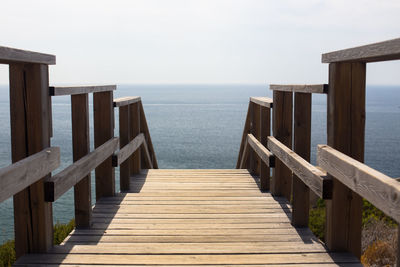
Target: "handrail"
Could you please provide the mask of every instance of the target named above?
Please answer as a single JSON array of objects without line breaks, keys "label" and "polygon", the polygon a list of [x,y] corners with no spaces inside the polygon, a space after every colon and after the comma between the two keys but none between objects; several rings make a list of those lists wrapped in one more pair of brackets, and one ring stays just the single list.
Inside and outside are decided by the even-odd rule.
[{"label": "handrail", "polygon": [[323,168],[331,175],[337,179],[346,186],[370,202],[379,209],[398,222],[400,222],[400,183],[394,179],[389,177],[382,173],[377,171],[362,163],[326,145],[318,145],[318,149],[317,160],[319,165]]},{"label": "handrail", "polygon": [[41,64],[54,65],[56,62],[56,58],[54,55],[46,54],[24,50],[23,50],[1,46],[0,47],[0,63],[4,64],[17,63],[32,63]]},{"label": "handrail", "polygon": [[93,93],[100,92],[111,91],[116,90],[116,85],[93,85],[89,86],[75,86],[55,87],[53,86],[49,87],[49,94],[52,96],[70,95],[83,94]]},{"label": "handrail", "polygon": [[112,159],[112,163],[114,167],[117,167],[131,156],[136,150],[140,148],[140,147],[145,141],[144,135],[145,134],[141,133],[140,134],[135,137],[135,138],[122,148],[113,155]]},{"label": "handrail", "polygon": [[139,102],[140,114],[140,128],[141,130],[144,134],[152,164],[152,166],[154,169],[158,169],[158,165],[157,161],[156,156],[152,142],[146,118],[144,111],[143,105],[141,101]]},{"label": "handrail", "polygon": [[123,97],[115,99],[113,103],[114,107],[119,107],[129,105],[141,101],[141,97],[137,96],[129,96],[127,97]]},{"label": "handrail", "polygon": [[286,85],[270,84],[270,90],[277,91],[293,92],[300,93],[314,93],[327,94],[328,92],[328,87],[330,87],[326,84],[320,84],[306,85],[308,84],[302,85]]},{"label": "handrail", "polygon": [[400,59],[400,38],[395,39],[377,43],[356,47],[322,54],[322,63],[347,62],[361,62],[365,63],[370,62],[375,62],[392,60],[396,60]]},{"label": "handrail", "polygon": [[331,195],[331,185],[332,187],[331,179],[327,177],[326,173],[311,164],[279,141],[271,135],[268,139],[268,147],[274,155],[278,158],[298,177],[318,196],[323,199],[330,199]]},{"label": "handrail", "polygon": [[255,104],[269,108],[272,108],[273,106],[273,100],[271,98],[265,97],[250,97],[250,102],[255,103]]},{"label": "handrail", "polygon": [[255,138],[252,134],[248,134],[247,138],[247,142],[249,146],[253,149],[264,163],[269,167],[274,167],[275,163],[275,158],[273,154]]},{"label": "handrail", "polygon": [[72,164],[59,173],[45,180],[45,199],[49,202],[53,202],[75,185],[87,175],[94,169],[102,163],[109,157],[112,155],[117,148],[119,143],[119,137],[114,137],[88,154]]},{"label": "handrail", "polygon": [[0,203],[36,182],[59,167],[60,163],[60,147],[50,147],[41,151],[8,166],[0,169]]}]

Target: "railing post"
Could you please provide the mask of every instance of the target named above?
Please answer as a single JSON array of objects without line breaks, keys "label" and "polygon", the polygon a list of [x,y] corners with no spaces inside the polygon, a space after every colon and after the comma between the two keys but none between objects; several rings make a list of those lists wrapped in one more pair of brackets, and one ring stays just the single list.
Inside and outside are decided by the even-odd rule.
[{"label": "railing post", "polygon": [[[130,105],[126,105],[124,106],[120,106],[119,109],[119,132],[120,144],[120,148],[122,148],[130,142],[135,136],[130,136],[130,129],[131,125],[130,118]],[[123,191],[128,191],[130,188],[130,171],[129,160],[127,160],[120,164],[120,190]]]},{"label": "railing post", "polygon": [[[270,108],[262,106],[260,106],[260,142],[266,147],[267,147],[268,137],[271,133],[271,121]],[[260,161],[260,184],[261,190],[269,190],[270,188],[270,168],[262,161]]]},{"label": "railing post", "polygon": [[[50,146],[51,124],[50,104],[48,72],[48,65],[40,64],[20,64],[14,63],[9,65],[10,79],[10,111],[11,133],[12,162],[16,162],[45,148]],[[14,214],[15,248],[17,258],[29,252],[44,252],[51,248],[53,240],[52,204],[44,201],[44,180],[43,178],[14,196]]]},{"label": "railing post", "polygon": [[[364,158],[365,116],[365,93],[366,63],[331,63],[329,66],[329,83],[327,121],[327,127],[328,145],[342,152],[359,161],[363,162]],[[359,258],[361,253],[361,232],[362,200],[360,196],[352,191],[333,177],[333,183],[332,200],[327,202],[327,208],[326,243],[329,249],[335,251],[349,251]]]},{"label": "railing post", "polygon": [[[90,151],[89,117],[88,94],[79,94],[75,95],[71,95],[71,104],[72,126],[73,157],[74,162],[87,155]],[[75,221],[76,228],[87,228],[91,226],[91,215],[92,211],[91,198],[91,176],[89,174],[74,186]]]},{"label": "railing post", "polygon": [[[253,103],[252,104],[252,123],[251,132],[256,139],[260,141],[260,129],[261,119],[260,115],[261,115],[260,105]],[[259,157],[254,150],[251,150],[251,162],[250,166],[251,166],[250,170],[252,174],[257,175],[261,174],[260,173],[260,161],[261,161]]]},{"label": "railing post", "polygon": [[[310,161],[311,133],[311,107],[312,97],[311,93],[294,93],[294,151],[305,160]],[[308,227],[309,211],[310,189],[300,178],[293,174],[292,187],[292,195],[293,199],[292,204],[292,225],[299,227]]]},{"label": "railing post", "polygon": [[[93,93],[94,122],[94,144],[96,148],[108,141],[114,136],[114,120],[113,97],[113,91],[107,91],[105,92],[97,92]],[[111,156],[95,169],[96,183],[96,200],[97,200],[104,196],[113,196],[115,193],[115,178],[114,167],[112,167],[112,158]]]},{"label": "railing post", "polygon": [[[244,129],[241,141],[239,152],[238,160],[236,166],[236,168],[240,168],[240,167],[242,160],[243,152],[245,149],[245,141],[247,138],[247,134],[250,133],[251,123],[251,111],[252,103],[253,102],[249,101],[248,109],[245,122]],[[247,168],[247,165],[244,166]]]},{"label": "railing post", "polygon": [[[292,147],[292,107],[293,105],[292,92],[278,91],[274,90],[273,95],[273,133],[274,137],[288,147]],[[287,168],[283,162],[276,158],[275,164],[275,168],[273,170],[273,177],[271,185],[271,193],[276,196],[284,195],[289,201],[291,198],[291,187],[292,185],[291,180],[292,174],[289,168]]]},{"label": "railing post", "polygon": [[[139,103],[141,102],[135,102],[137,103],[130,104],[130,139],[132,140],[140,133],[141,129],[140,124],[141,124],[140,115],[140,108]],[[140,173],[141,169],[141,149],[137,149],[132,155],[130,158],[130,174],[132,175]]]}]

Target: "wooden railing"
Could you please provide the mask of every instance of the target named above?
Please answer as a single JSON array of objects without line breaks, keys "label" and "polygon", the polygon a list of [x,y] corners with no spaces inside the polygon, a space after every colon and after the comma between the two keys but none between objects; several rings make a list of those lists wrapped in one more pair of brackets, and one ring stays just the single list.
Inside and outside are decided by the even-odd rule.
[{"label": "wooden railing", "polygon": [[[365,109],[365,97],[366,63],[400,59],[400,39],[329,53],[322,55],[322,61],[329,64],[329,85],[269,85],[273,92],[273,101],[268,101],[270,108],[273,102],[273,136],[265,133],[260,135],[259,127],[270,129],[270,119],[261,121],[253,108],[254,102],[251,98],[237,164],[237,168],[248,168],[253,174],[260,174],[255,167],[261,159],[266,165],[266,158],[276,158],[271,179],[271,193],[276,196],[284,195],[292,204],[292,225],[303,227],[308,226],[310,189],[319,197],[326,200],[326,245],[332,251],[349,251],[360,258],[361,252],[361,230],[362,198],[366,199],[396,221],[400,223],[400,184],[395,180],[364,165]],[[311,115],[311,93],[320,93],[327,94],[327,134],[328,146],[318,146],[318,166],[310,165]],[[249,153],[247,147],[252,147],[253,158],[245,156]],[[398,265],[400,265],[400,252],[398,252]],[[250,139],[253,145],[247,146]],[[261,181],[266,177],[260,177]]]},{"label": "wooden railing", "polygon": [[[129,175],[140,172],[141,168],[158,168],[157,163],[140,97],[130,97],[113,100],[114,85],[67,87],[49,87],[48,76],[48,64],[55,64],[55,56],[3,47],[0,47],[0,63],[9,64],[10,86],[10,101],[12,165],[0,170],[0,202],[12,196],[14,201],[14,214],[15,246],[17,258],[27,253],[48,251],[53,245],[53,230],[52,203],[70,189],[74,187],[75,223],[77,228],[86,228],[91,226],[91,213],[92,213],[90,172],[95,169],[96,199],[115,195],[115,180],[114,167],[121,166],[121,190],[129,190]],[[60,166],[60,150],[56,147],[50,147],[50,139],[53,135],[52,126],[51,97],[70,94],[71,100],[73,159],[74,163],[52,177],[51,172]],[[94,139],[95,150],[90,151],[89,118],[89,96],[93,93]],[[120,107],[120,129],[121,139],[114,136],[114,107]]]}]

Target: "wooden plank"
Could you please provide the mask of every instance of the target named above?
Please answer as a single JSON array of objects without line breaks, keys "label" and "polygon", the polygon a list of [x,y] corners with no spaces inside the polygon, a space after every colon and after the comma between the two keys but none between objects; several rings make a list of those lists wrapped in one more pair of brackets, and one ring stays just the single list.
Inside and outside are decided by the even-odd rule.
[{"label": "wooden plank", "polygon": [[[50,98],[48,94],[48,66],[39,64],[10,64],[9,68],[10,78],[10,109],[12,162],[14,163],[22,159],[41,151],[50,146],[50,135],[51,131],[50,114]],[[17,258],[29,252],[44,252],[52,246],[53,237],[52,214],[52,205],[44,200],[43,178],[15,195],[13,199],[14,211],[15,247]]]},{"label": "wooden plank", "polygon": [[274,165],[275,159],[273,154],[256,139],[252,134],[248,134],[248,143],[251,148],[252,148],[265,164],[269,167],[274,167]]},{"label": "wooden plank", "polygon": [[49,92],[51,96],[69,95],[84,94],[92,93],[105,92],[116,90],[116,85],[92,85],[88,86],[74,86],[54,87],[49,87]]},{"label": "wooden plank", "polygon": [[113,103],[114,107],[120,107],[132,104],[141,101],[141,97],[137,96],[131,96],[127,97],[123,97],[115,99]]},{"label": "wooden plank", "polygon": [[[324,172],[312,165],[273,137],[268,137],[268,147],[275,156],[292,171],[312,190],[321,198],[326,198],[329,192],[330,182],[325,172]],[[324,190],[328,192],[328,193],[324,193]]]},{"label": "wooden plank", "polygon": [[[270,108],[264,107],[262,106],[260,110],[260,142],[263,147],[267,147],[268,136],[272,135],[271,134],[271,119]],[[261,190],[269,190],[270,188],[270,170],[269,165],[265,164],[264,160],[261,162],[260,175],[260,186]]]},{"label": "wooden plank", "polygon": [[395,39],[377,43],[356,47],[337,51],[328,53],[322,54],[322,63],[347,62],[364,62],[362,63],[371,62],[375,62],[391,60],[396,60],[400,59],[400,38]]},{"label": "wooden plank", "polygon": [[[262,107],[253,103],[252,118],[252,123],[251,132],[254,137],[258,142],[260,139],[260,107]],[[250,153],[250,172],[254,175],[259,176],[260,172],[260,166],[261,160],[257,152],[253,149]],[[250,146],[250,141],[249,144]]]},{"label": "wooden plank", "polygon": [[400,211],[399,207],[400,201],[400,185],[397,181],[338,151],[328,146],[322,145],[318,145],[318,162],[326,171],[352,190],[357,193],[362,197],[366,199],[389,216],[399,222],[400,220]]},{"label": "wooden plank", "polygon": [[[287,147],[292,147],[292,111],[293,113],[292,107],[293,105],[292,92],[288,92],[274,91],[273,94],[274,107],[273,110],[273,136]],[[275,159],[275,168],[273,169],[273,173],[271,183],[271,192],[277,196],[284,195],[287,199],[291,199],[291,189],[292,185],[291,180],[291,172],[279,159]]]},{"label": "wooden plank", "polygon": [[[117,159],[121,159],[124,154],[124,147],[130,143],[130,115],[129,106],[124,105],[119,107],[119,125],[120,151],[113,155],[112,160],[113,166],[116,167],[120,166],[120,191],[126,191],[130,189],[130,166],[129,162],[125,161],[131,153],[125,157],[125,159],[120,161]],[[116,103],[114,99],[114,108]]]},{"label": "wooden plank", "polygon": [[251,121],[250,120],[251,106],[251,102],[249,102],[248,109],[245,122],[240,146],[239,150],[238,159],[236,165],[236,169],[241,169],[245,167],[241,164],[243,160],[241,156],[246,155],[242,152],[245,150],[246,144],[247,136],[250,132],[250,125]]},{"label": "wooden plank", "polygon": [[119,139],[116,137],[111,139],[74,163],[63,170],[56,175],[47,179],[45,183],[46,193],[46,201],[54,202],[56,200],[72,187],[84,178],[94,169],[98,166],[102,164],[117,149]]},{"label": "wooden plank", "polygon": [[265,97],[250,97],[250,102],[252,102],[258,105],[268,108],[272,108],[273,106],[273,100],[271,98]]},{"label": "wooden plank", "polygon": [[154,169],[158,169],[158,165],[154,148],[152,142],[151,137],[146,118],[142,102],[138,102],[140,111],[140,131],[144,133],[146,142],[147,144],[148,150],[152,160],[152,164]]},{"label": "wooden plank", "polygon": [[[366,63],[331,63],[329,66],[329,83],[328,104],[327,137],[328,145],[362,162],[364,155],[365,119],[365,87],[366,67]],[[327,202],[327,226],[326,242],[328,247],[333,250],[342,251],[349,251],[360,258],[361,250],[361,231],[362,201],[361,197],[352,191],[336,179],[332,179],[333,183],[332,200]]]},{"label": "wooden plank", "polygon": [[[94,144],[95,148],[99,147],[114,137],[114,120],[113,97],[113,91],[106,91],[104,92],[96,92],[93,94],[94,122]],[[114,167],[112,167],[112,155],[95,169],[96,185],[96,200],[97,200],[104,196],[113,196],[115,193],[115,178]]]},{"label": "wooden plank", "polygon": [[[89,113],[88,94],[81,94],[77,95],[71,95],[72,138],[73,148],[73,161],[75,162],[87,155],[90,151]],[[91,199],[91,180],[90,173],[84,177],[74,186],[75,225],[78,228],[90,227],[91,223],[91,212],[92,208]]]},{"label": "wooden plank", "polygon": [[56,58],[54,55],[46,54],[24,50],[17,49],[8,47],[0,46],[0,63],[4,64],[21,63],[32,63],[41,64],[52,65],[56,64]]},{"label": "wooden plank", "polygon": [[[300,93],[296,92],[294,96],[294,147],[293,149],[295,153],[308,162],[310,161],[311,135],[311,119],[312,95],[308,93]],[[308,186],[293,172],[292,183],[293,183],[292,190],[292,210],[293,208],[292,217],[292,224],[297,227],[308,227],[309,212],[310,204],[310,191]]]},{"label": "wooden plank", "polygon": [[[130,134],[131,138],[135,137],[136,138],[140,133],[142,129],[141,128],[141,122],[139,101],[138,103],[134,103],[130,105]],[[140,173],[141,169],[141,150],[136,148],[132,155],[131,153],[130,162],[130,174],[132,175]],[[140,139],[136,140],[140,142]]]},{"label": "wooden plank", "polygon": [[328,85],[326,84],[316,84],[308,85],[310,84],[298,85],[286,85],[270,84],[270,90],[283,91],[287,92],[300,93],[315,93],[326,94],[328,91]]},{"label": "wooden plank", "polygon": [[5,200],[26,188],[59,167],[60,163],[60,151],[59,147],[50,147],[41,151],[8,166],[0,169],[0,202]]}]

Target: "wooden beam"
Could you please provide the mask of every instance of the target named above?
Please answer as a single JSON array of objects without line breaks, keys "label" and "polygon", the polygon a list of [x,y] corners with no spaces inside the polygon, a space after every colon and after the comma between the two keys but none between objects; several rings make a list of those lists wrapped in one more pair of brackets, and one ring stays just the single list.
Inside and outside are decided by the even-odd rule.
[{"label": "wooden beam", "polygon": [[[71,95],[71,110],[72,132],[73,154],[73,161],[75,162],[87,155],[90,151],[89,113],[88,94],[80,94],[78,95]],[[86,228],[91,226],[91,215],[92,211],[91,196],[91,179],[90,172],[87,176],[82,178],[74,187],[75,224],[76,228]]]},{"label": "wooden beam", "polygon": [[46,54],[24,50],[17,49],[1,46],[0,47],[0,63],[6,64],[15,63],[34,63],[39,64],[54,65],[56,62],[56,58],[54,55]]},{"label": "wooden beam", "polygon": [[[260,112],[260,143],[265,147],[267,146],[268,138],[271,134],[271,115],[270,108],[265,107],[261,105]],[[261,162],[260,177],[260,186],[261,190],[265,191],[270,189],[270,169],[268,165],[263,161]]]},{"label": "wooden beam", "polygon": [[[94,146],[97,148],[114,137],[114,120],[113,97],[113,91],[106,91],[104,92],[97,92],[93,94],[94,122]],[[110,157],[97,167],[95,171],[96,183],[96,200],[97,200],[105,196],[113,196],[115,193],[115,176],[114,167],[112,167],[112,158],[110,154]]]},{"label": "wooden beam", "polygon": [[328,53],[322,54],[322,63],[346,62],[364,62],[362,63],[370,62],[374,62],[392,60],[396,60],[400,59],[400,38],[395,39],[377,43],[346,49]]},{"label": "wooden beam", "polygon": [[50,147],[41,151],[8,166],[0,169],[0,203],[36,182],[40,179],[59,167],[60,163],[60,151],[59,147]]},{"label": "wooden beam", "polygon": [[273,137],[268,137],[268,147],[273,154],[280,160],[292,171],[312,190],[321,198],[327,198],[329,193],[330,180],[327,177],[326,173],[317,168],[305,160],[287,147],[275,138]]},{"label": "wooden beam", "polygon": [[148,165],[150,169],[153,169],[153,166],[150,154],[148,148],[146,141],[144,139],[143,144],[144,152],[146,164]]},{"label": "wooden beam", "polygon": [[145,138],[148,148],[152,161],[153,168],[158,169],[158,165],[156,156],[154,148],[152,142],[151,137],[146,118],[142,102],[140,102],[142,101],[138,102],[140,110],[140,131],[145,134]]},{"label": "wooden beam", "polygon": [[[260,140],[260,108],[261,106],[254,103],[252,103],[253,107],[252,108],[252,122],[251,133],[252,135],[257,141]],[[250,153],[250,172],[258,177],[260,173],[260,165],[261,161],[259,156],[258,155],[254,149]]]},{"label": "wooden beam", "polygon": [[250,102],[252,102],[256,104],[264,107],[271,108],[273,107],[273,100],[271,98],[265,97],[250,97]]},{"label": "wooden beam", "polygon": [[113,155],[113,166],[116,167],[120,165],[125,161],[143,144],[145,140],[144,135],[145,134],[141,133],[137,136],[131,141],[123,147],[117,152]]},{"label": "wooden beam", "polygon": [[[136,138],[140,133],[142,129],[141,128],[141,121],[139,101],[130,105],[130,134],[131,138],[135,137]],[[141,153],[140,149],[135,149],[135,150],[130,157],[130,173],[131,177],[132,175],[140,173],[141,169]]]},{"label": "wooden beam", "polygon": [[53,202],[56,200],[90,173],[90,172],[101,164],[111,156],[118,147],[119,140],[116,136],[105,143],[98,147],[93,151],[72,164],[54,176],[46,179],[45,185],[45,189],[46,201]]},{"label": "wooden beam", "polygon": [[239,166],[238,169],[246,169],[247,160],[249,155],[249,149],[248,138],[245,139],[244,147],[241,158],[241,161]]},{"label": "wooden beam", "polygon": [[326,84],[322,84],[306,85],[308,84],[302,85],[284,85],[270,84],[270,90],[279,91],[291,92],[298,93],[315,93],[326,94],[328,91],[328,85]]},{"label": "wooden beam", "polygon": [[[129,144],[130,140],[130,126],[131,128],[130,119],[130,111],[128,105],[124,105],[119,107],[119,124],[120,152],[125,146]],[[114,164],[114,159],[115,155],[113,155],[112,162],[114,167],[120,166],[120,191],[128,191],[130,188],[130,167],[129,162],[125,162],[125,160],[118,162],[118,156],[116,164]],[[116,106],[114,99],[114,107]]]},{"label": "wooden beam", "polygon": [[248,136],[247,141],[249,145],[258,156],[268,167],[274,167],[275,159],[274,155],[256,139],[252,134],[248,134]]},{"label": "wooden beam", "polygon": [[69,95],[84,94],[100,92],[104,92],[116,90],[116,85],[101,85],[97,86],[77,86],[57,87],[49,87],[49,94],[52,96]]},{"label": "wooden beam", "polygon": [[250,123],[251,104],[252,106],[251,102],[249,102],[248,109],[245,121],[244,128],[240,145],[237,163],[236,164],[236,168],[239,169],[245,168],[242,165],[243,160],[242,157],[244,154],[245,145],[247,138],[247,136],[250,132]]},{"label": "wooden beam", "polygon": [[125,97],[114,99],[114,107],[120,107],[132,104],[141,101],[141,97],[137,96],[131,96],[129,97]]},{"label": "wooden beam", "polygon": [[[273,99],[274,103],[273,114],[273,134],[276,138],[278,140],[288,147],[292,147],[292,127],[293,97],[293,93],[291,92],[273,91]],[[292,180],[291,178],[292,174],[290,170],[276,157],[275,163],[275,167],[273,170],[273,174],[271,186],[271,193],[276,196],[282,195],[291,200],[291,194]]]}]

